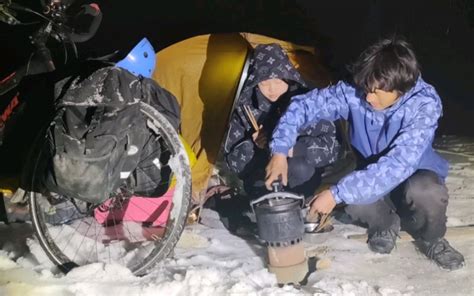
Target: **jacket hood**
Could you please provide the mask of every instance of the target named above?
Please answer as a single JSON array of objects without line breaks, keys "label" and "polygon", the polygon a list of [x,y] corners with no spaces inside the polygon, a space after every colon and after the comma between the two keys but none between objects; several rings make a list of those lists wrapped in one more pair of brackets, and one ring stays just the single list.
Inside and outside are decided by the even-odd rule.
[{"label": "jacket hood", "polygon": [[[244,85],[243,90],[240,96],[240,102],[250,102],[256,87],[260,82],[270,79],[277,78],[283,80],[289,84],[289,92],[291,93],[297,89],[308,87],[301,76],[291,63],[288,57],[280,45],[273,43],[271,44],[264,44],[256,46],[253,52],[249,67],[247,80]],[[259,98],[258,106],[262,103]]]}]

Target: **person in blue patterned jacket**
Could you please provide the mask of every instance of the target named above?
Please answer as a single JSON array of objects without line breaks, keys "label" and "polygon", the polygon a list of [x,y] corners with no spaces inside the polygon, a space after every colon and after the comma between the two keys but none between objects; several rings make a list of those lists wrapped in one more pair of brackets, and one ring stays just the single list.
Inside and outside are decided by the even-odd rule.
[{"label": "person in blue patterned jacket", "polygon": [[[306,83],[292,64],[280,45],[273,43],[257,45],[252,54],[248,72],[248,76],[230,119],[229,127],[224,144],[224,154],[227,166],[243,180],[244,189],[251,199],[267,193],[265,186],[265,168],[270,156],[270,151],[267,140],[272,133],[280,117],[286,109],[292,96],[304,93],[309,90]],[[322,120],[316,124],[308,126],[299,132],[294,146],[289,153],[289,162],[290,177],[288,181],[289,191],[311,198],[320,183],[323,168],[337,159],[341,147],[336,137],[336,128],[333,122]],[[258,125],[257,130],[251,125],[249,116],[245,112],[246,107],[252,113]]]},{"label": "person in blue patterned jacket", "polygon": [[448,170],[448,163],[435,152],[432,145],[438,120],[442,114],[442,104],[435,88],[422,79],[417,59],[410,45],[405,41],[398,38],[380,40],[365,50],[351,68],[353,76],[351,82],[340,82],[325,89],[315,89],[307,93],[293,97],[289,106],[273,133],[270,145],[272,157],[266,168],[266,185],[269,189],[271,182],[281,176],[284,184],[287,180],[287,153],[294,145],[299,129],[323,120],[348,119],[351,143],[360,160],[357,169],[326,190],[317,195],[311,205],[310,214],[329,214],[337,204],[346,203],[345,211],[354,221],[368,225],[368,245],[373,252],[390,253],[395,245],[400,225],[414,237],[418,248],[443,269],[452,270],[460,268],[464,265],[464,257],[444,239],[447,218],[448,192],[444,183]]}]

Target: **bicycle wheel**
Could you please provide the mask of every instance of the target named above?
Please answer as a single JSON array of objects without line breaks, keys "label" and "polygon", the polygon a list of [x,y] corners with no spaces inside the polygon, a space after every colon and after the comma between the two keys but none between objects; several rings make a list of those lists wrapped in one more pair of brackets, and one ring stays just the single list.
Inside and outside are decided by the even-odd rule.
[{"label": "bicycle wheel", "polygon": [[[141,102],[141,111],[147,119],[148,127],[160,144],[159,165],[163,172],[169,171],[169,178],[163,181],[165,188],[172,182],[173,189],[167,191],[171,207],[166,223],[157,226],[129,215],[129,220],[123,214],[132,203],[132,198],[119,194],[113,196],[101,205],[94,205],[50,192],[40,185],[40,178],[45,166],[45,150],[46,138],[42,137],[39,146],[34,153],[31,178],[31,188],[36,188],[29,192],[30,211],[35,232],[40,244],[48,256],[62,271],[67,272],[75,267],[97,262],[118,263],[127,267],[136,275],[143,275],[158,262],[170,254],[183,231],[191,198],[191,177],[188,157],[178,135],[166,118],[149,105]],[[134,206],[135,211],[140,210],[139,216],[148,215],[153,216],[157,208],[153,203],[164,205],[161,197],[146,199],[151,202],[150,207],[142,208]],[[105,221],[98,218],[98,213],[105,204],[108,208],[110,217]]]}]

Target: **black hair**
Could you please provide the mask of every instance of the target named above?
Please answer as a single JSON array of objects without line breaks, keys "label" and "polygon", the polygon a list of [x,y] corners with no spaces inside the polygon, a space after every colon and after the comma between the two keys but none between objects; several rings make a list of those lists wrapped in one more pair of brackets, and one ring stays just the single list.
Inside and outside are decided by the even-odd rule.
[{"label": "black hair", "polygon": [[393,37],[393,38],[381,40],[367,48],[349,68],[353,76],[353,82],[360,91],[371,92],[376,88],[386,91],[397,91],[402,94],[406,92],[414,86],[420,74],[420,67],[418,63],[414,52],[410,44],[399,37]]}]

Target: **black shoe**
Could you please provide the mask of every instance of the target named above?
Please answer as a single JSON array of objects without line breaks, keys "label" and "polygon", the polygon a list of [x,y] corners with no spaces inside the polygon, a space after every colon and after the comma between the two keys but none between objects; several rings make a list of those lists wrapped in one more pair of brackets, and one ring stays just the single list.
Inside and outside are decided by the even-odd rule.
[{"label": "black shoe", "polygon": [[464,258],[462,254],[456,250],[450,245],[446,239],[442,238],[435,242],[417,241],[417,244],[420,250],[430,259],[437,263],[442,269],[449,270],[455,270],[463,267],[464,263]]},{"label": "black shoe", "polygon": [[395,247],[396,239],[398,235],[397,231],[391,229],[387,229],[389,230],[384,230],[375,232],[369,236],[368,243],[369,249],[377,253],[385,254],[389,254],[393,249]]}]

